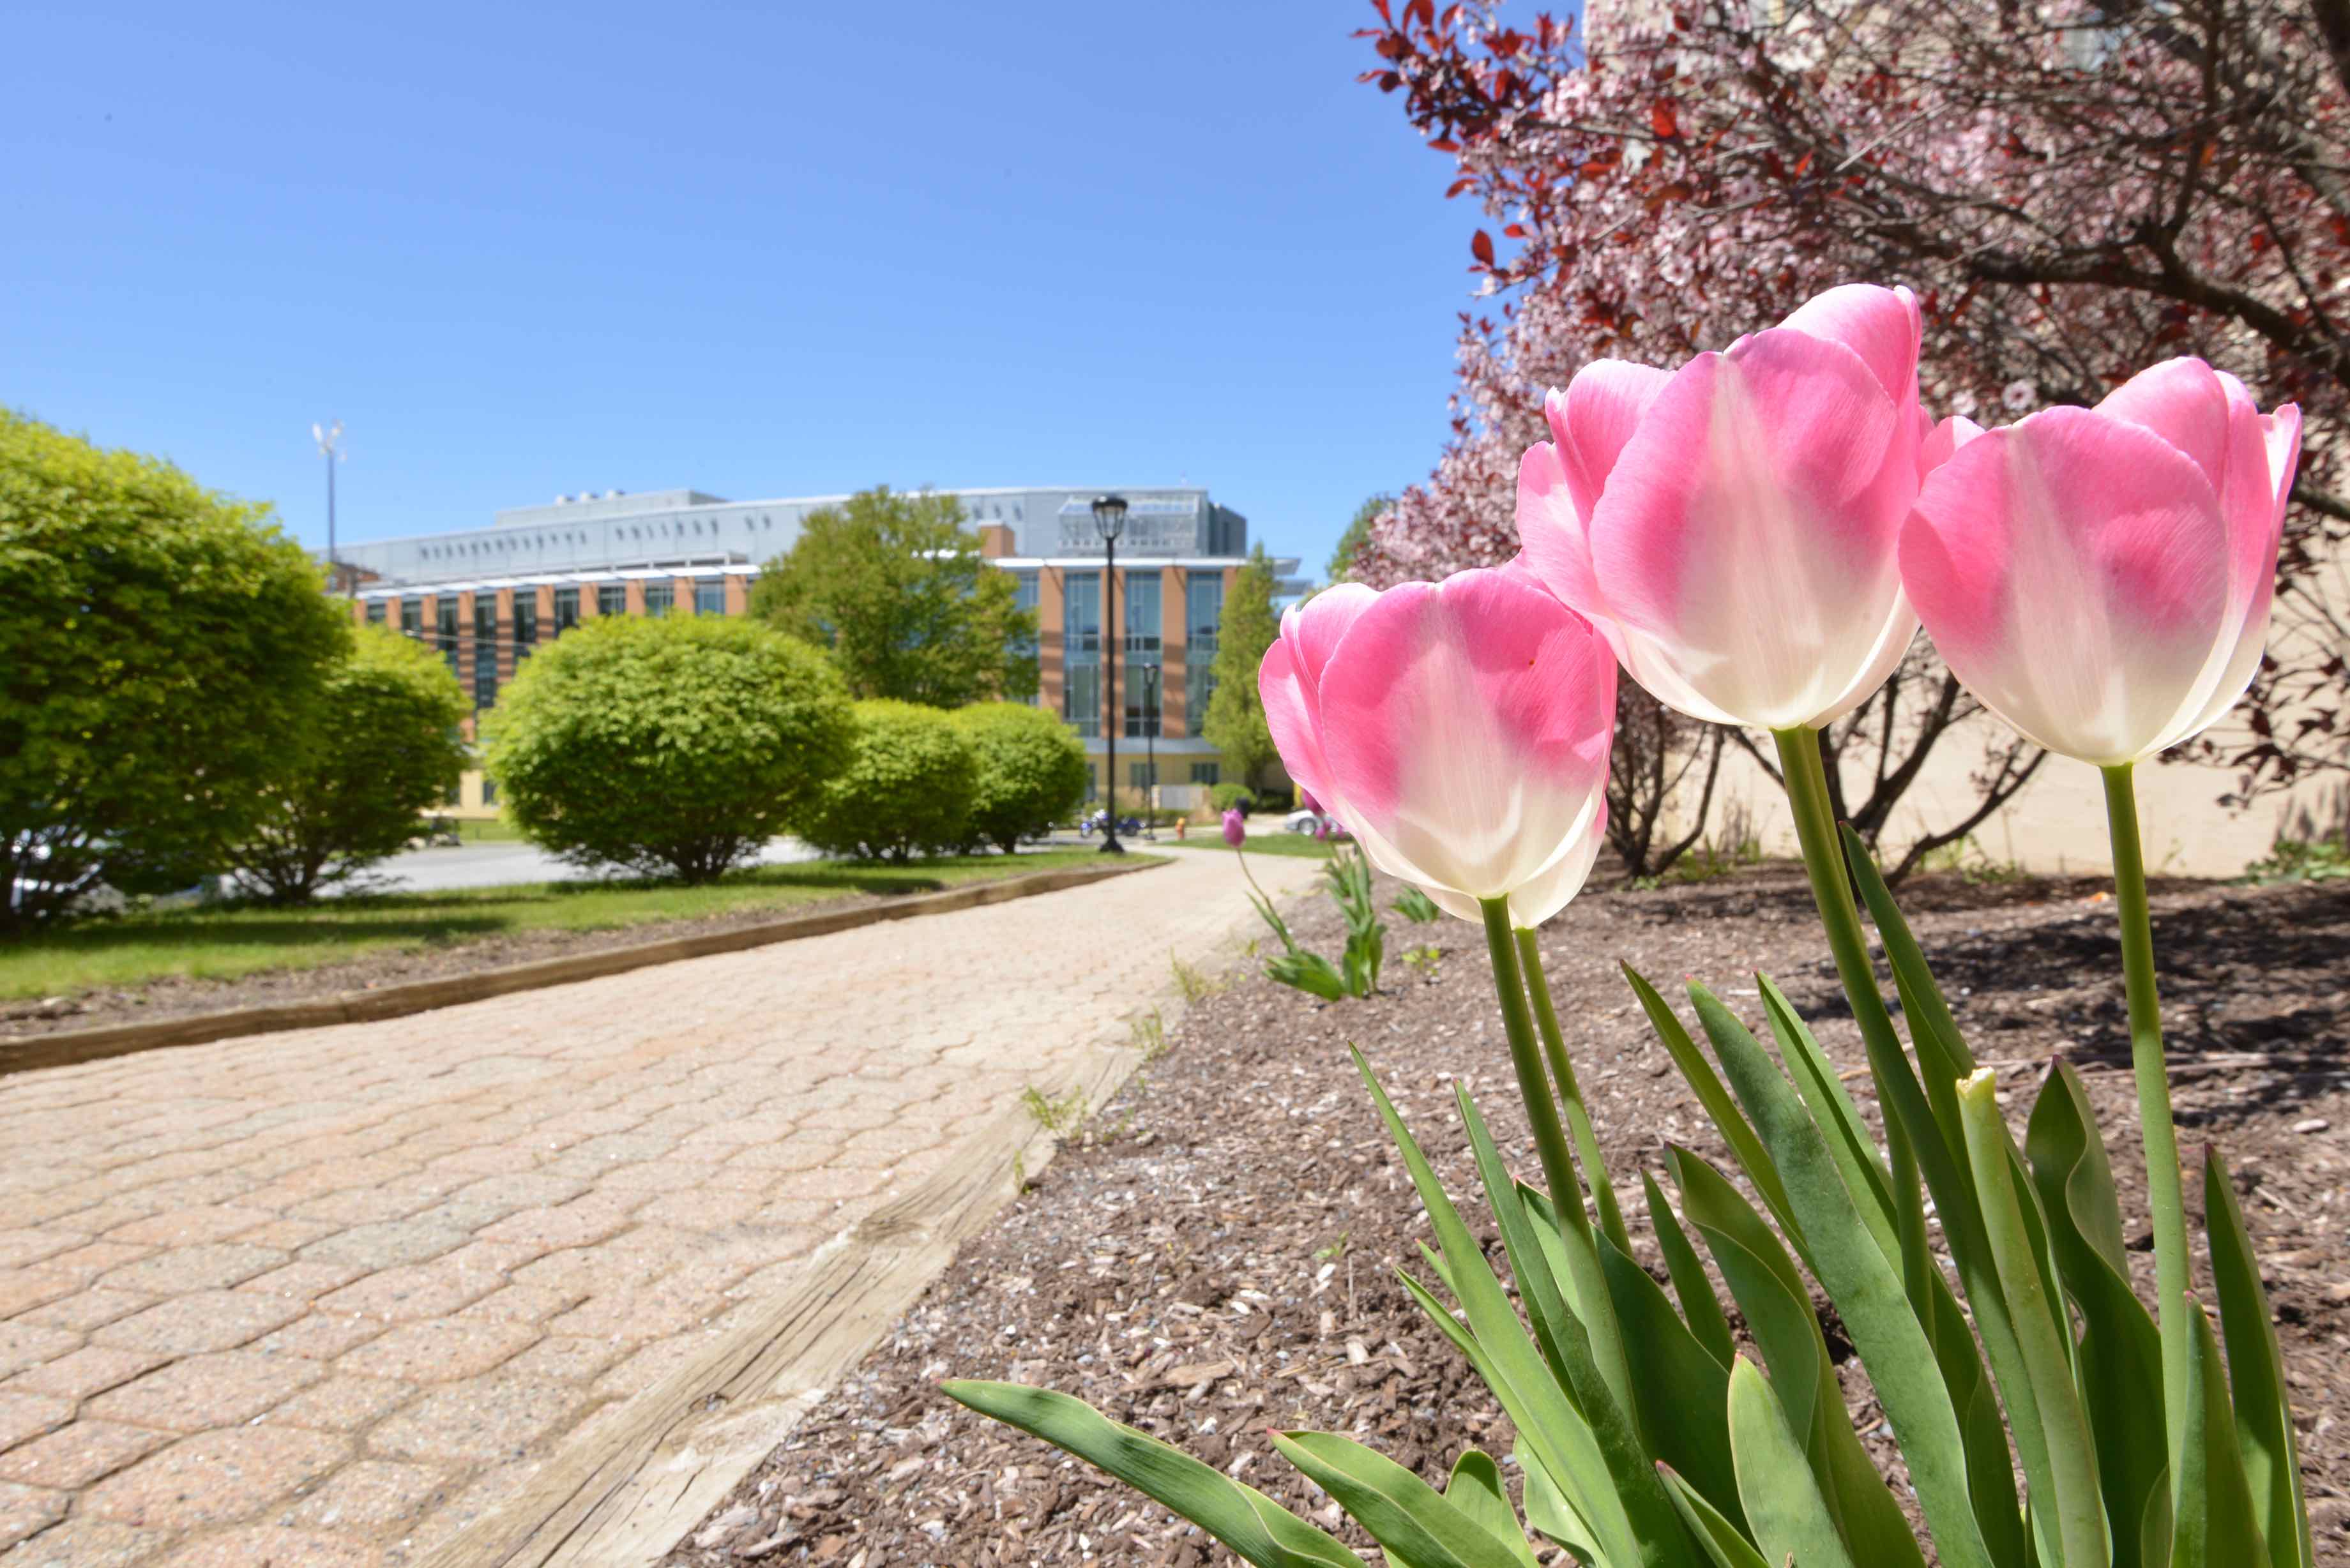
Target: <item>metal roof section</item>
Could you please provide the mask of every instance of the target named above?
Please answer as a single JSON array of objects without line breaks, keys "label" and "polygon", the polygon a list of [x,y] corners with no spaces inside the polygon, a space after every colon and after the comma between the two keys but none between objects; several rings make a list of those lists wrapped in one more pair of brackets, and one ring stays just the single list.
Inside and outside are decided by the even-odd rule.
[{"label": "metal roof section", "polygon": [[[443,585],[567,578],[578,574],[613,576],[669,562],[755,566],[791,549],[809,512],[850,499],[842,494],[734,502],[688,488],[634,493],[612,491],[560,496],[549,504],[500,510],[488,527],[342,545],[338,559],[368,576],[367,596]],[[953,489],[971,527],[1006,527],[1014,537],[1011,556],[1028,561],[1092,565],[1104,550],[1091,523],[1091,500],[1107,488],[1129,499],[1128,528],[1118,543],[1120,557],[1228,565],[1247,554],[1246,517],[1213,501],[1203,487],[1050,487]],[[1279,565],[1285,576],[1296,569],[1295,561]]]}]

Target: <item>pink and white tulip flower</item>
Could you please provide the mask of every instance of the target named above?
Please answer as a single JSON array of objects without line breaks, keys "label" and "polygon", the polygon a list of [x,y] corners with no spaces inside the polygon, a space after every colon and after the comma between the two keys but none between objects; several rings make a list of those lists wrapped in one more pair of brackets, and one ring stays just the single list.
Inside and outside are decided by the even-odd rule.
[{"label": "pink and white tulip flower", "polygon": [[2241,381],[2189,357],[2148,368],[2092,409],[2056,407],[1965,441],[1927,479],[1901,540],[1900,561],[1907,589],[1944,660],[1979,700],[2027,737],[2056,753],[2102,766],[2134,763],[2198,733],[2221,716],[2248,686],[2264,651],[2284,509],[2297,461],[2301,419],[2293,404],[2262,416]]},{"label": "pink and white tulip flower", "polygon": [[1898,664],[1918,628],[1897,568],[1898,539],[1918,490],[1926,421],[1918,407],[1919,311],[1910,291],[1850,284],[1816,296],[1780,324],[1670,371],[1617,360],[1589,363],[1544,403],[1554,440],[1528,449],[1521,467],[1516,517],[1528,562],[1557,597],[1595,621],[1633,678],[1666,704],[1700,720],[1777,730],[1825,725],[1865,701]]},{"label": "pink and white tulip flower", "polygon": [[1269,727],[1293,780],[1344,822],[1378,867],[1421,887],[1441,907],[1466,919],[1482,919],[1481,900],[1508,898],[1512,924],[1531,928],[1565,906],[1588,873],[1602,815],[1615,705],[1616,667],[1607,644],[1586,621],[1521,573],[1472,569],[1437,584],[1409,583],[1382,592],[1344,584],[1289,610],[1259,676]]}]

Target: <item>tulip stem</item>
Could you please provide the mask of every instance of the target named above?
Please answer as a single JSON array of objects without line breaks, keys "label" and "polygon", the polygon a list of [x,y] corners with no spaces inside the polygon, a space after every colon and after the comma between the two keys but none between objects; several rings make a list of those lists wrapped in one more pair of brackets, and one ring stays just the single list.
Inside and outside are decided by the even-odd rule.
[{"label": "tulip stem", "polygon": [[2176,1486],[2179,1445],[2186,1428],[2191,1325],[2185,1299],[2191,1284],[2178,1140],[2168,1085],[2147,885],[2131,763],[2102,768],[2108,817],[2135,1075],[2146,1160],[2156,1255],[2166,1415]]},{"label": "tulip stem", "polygon": [[1553,995],[1541,962],[1535,931],[1522,928],[1515,929],[1515,940],[1540,1036],[1566,1114],[1576,1153],[1597,1205],[1601,1225],[1607,1237],[1627,1259],[1633,1255],[1629,1236],[1556,1016]]},{"label": "tulip stem", "polygon": [[1510,920],[1507,898],[1481,899],[1495,983],[1513,1064],[1553,1202],[1562,1220],[1586,1231],[1589,1223],[1575,1168],[1549,1085],[1528,1004],[1528,992]]},{"label": "tulip stem", "polygon": [[[1898,1108],[1906,1097],[1915,1109],[1921,1096],[1878,986],[1829,793],[1818,732],[1807,726],[1773,732],[1809,881],[1843,987],[1863,1036],[1881,1110],[1895,1191],[1906,1195],[1916,1191],[1920,1182],[1917,1154]],[[1927,1271],[1932,1266],[1922,1234],[1904,1234],[1902,1262],[1906,1289],[1922,1321],[1930,1323]]]}]

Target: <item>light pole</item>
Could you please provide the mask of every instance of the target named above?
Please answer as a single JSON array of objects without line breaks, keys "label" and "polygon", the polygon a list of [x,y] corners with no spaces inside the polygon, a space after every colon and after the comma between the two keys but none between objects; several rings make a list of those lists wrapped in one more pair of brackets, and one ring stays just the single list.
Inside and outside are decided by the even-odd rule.
[{"label": "light pole", "polygon": [[1124,524],[1128,504],[1122,496],[1108,494],[1096,497],[1091,508],[1097,531],[1106,545],[1106,564],[1103,582],[1106,668],[1103,704],[1107,711],[1105,727],[1107,774],[1106,830],[1101,853],[1118,855],[1126,851],[1118,840],[1116,793],[1116,738],[1123,714],[1118,700],[1115,545]]},{"label": "light pole", "polygon": [[342,455],[340,444],[344,428],[338,419],[325,426],[314,422],[312,429],[314,439],[325,460],[327,474],[328,522],[328,540],[327,557],[329,569],[330,591],[340,591],[341,580],[337,553],[335,469]]},{"label": "light pole", "polygon": [[1146,792],[1145,837],[1155,841],[1155,815],[1157,794],[1155,755],[1155,740],[1159,726],[1160,667],[1155,664],[1144,667],[1141,672],[1145,689],[1144,719],[1147,755],[1146,777],[1149,780]]}]

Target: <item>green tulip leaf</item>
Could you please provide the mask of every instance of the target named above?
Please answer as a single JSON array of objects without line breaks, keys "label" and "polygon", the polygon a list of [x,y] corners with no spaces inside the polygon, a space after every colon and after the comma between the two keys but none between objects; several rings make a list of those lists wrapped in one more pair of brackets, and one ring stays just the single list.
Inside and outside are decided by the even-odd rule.
[{"label": "green tulip leaf", "polygon": [[1139,1430],[1111,1421],[1080,1400],[1056,1392],[1003,1383],[954,1381],[941,1386],[949,1397],[983,1415],[1030,1433],[1094,1465],[1197,1525],[1257,1568],[1367,1568],[1361,1558],[1335,1539],[1253,1490]]},{"label": "green tulip leaf", "polygon": [[1650,1220],[1688,1328],[1726,1374],[1734,1356],[1733,1341],[1728,1322],[1702,1264],[1663,1192],[1652,1177],[1643,1170],[1642,1180]]},{"label": "green tulip leaf", "polygon": [[1799,1568],[1856,1568],[1855,1560],[1828,1510],[1804,1450],[1769,1383],[1753,1364],[1741,1356],[1730,1376],[1729,1420],[1742,1498],[1765,1562],[1793,1563]]},{"label": "green tulip leaf", "polygon": [[2257,1521],[2255,1501],[2246,1478],[2217,1340],[2200,1303],[2190,1303],[2190,1353],[2181,1475],[2169,1568],[2274,1568]]},{"label": "green tulip leaf", "polygon": [[1408,1470],[1350,1438],[1336,1434],[1300,1431],[1274,1435],[1274,1446],[1288,1460],[1326,1491],[1386,1550],[1399,1568],[1526,1568],[1523,1533],[1514,1552],[1482,1523]]},{"label": "green tulip leaf", "polygon": [[1537,1568],[1536,1560],[1517,1515],[1512,1506],[1499,1465],[1487,1454],[1472,1447],[1457,1458],[1444,1491],[1444,1498],[1508,1547],[1523,1568]]},{"label": "green tulip leaf", "polygon": [[2207,1152],[2205,1183],[2207,1225],[2231,1385],[2231,1402],[2244,1473],[2274,1568],[2314,1568],[2314,1549],[2303,1491],[2300,1464],[2278,1342],[2250,1236],[2224,1161],[2215,1147]]}]

